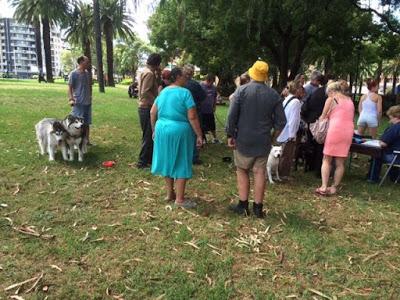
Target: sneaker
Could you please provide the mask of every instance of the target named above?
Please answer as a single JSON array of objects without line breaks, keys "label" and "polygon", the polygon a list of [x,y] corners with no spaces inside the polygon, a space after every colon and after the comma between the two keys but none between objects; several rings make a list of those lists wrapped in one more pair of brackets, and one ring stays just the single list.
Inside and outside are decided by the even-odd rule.
[{"label": "sneaker", "polygon": [[263,205],[262,203],[258,204],[254,202],[253,205],[253,211],[254,215],[258,218],[263,218],[265,217],[265,213],[263,211]]},{"label": "sneaker", "polygon": [[248,207],[248,201],[239,201],[239,203],[235,205],[233,205],[233,204],[229,206],[229,210],[230,210],[236,214],[241,215],[248,216],[250,215],[250,211]]},{"label": "sneaker", "polygon": [[197,205],[194,201],[190,200],[185,200],[182,202],[176,202],[175,200],[174,205],[177,207],[181,207],[187,209],[191,209],[196,207]]},{"label": "sneaker", "polygon": [[144,163],[138,162],[136,165],[137,168],[140,169],[145,169],[151,167],[149,165]]},{"label": "sneaker", "polygon": [[194,165],[200,165],[204,163],[199,159],[195,160],[193,162]]}]

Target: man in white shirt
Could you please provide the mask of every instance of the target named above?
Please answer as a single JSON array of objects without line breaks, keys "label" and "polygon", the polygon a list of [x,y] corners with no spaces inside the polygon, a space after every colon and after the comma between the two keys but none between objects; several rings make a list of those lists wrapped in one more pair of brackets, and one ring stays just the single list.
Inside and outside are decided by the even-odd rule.
[{"label": "man in white shirt", "polygon": [[279,175],[284,178],[290,176],[290,172],[295,154],[296,146],[296,138],[300,123],[301,118],[300,115],[301,111],[302,103],[299,99],[301,99],[304,93],[304,89],[299,81],[293,81],[288,84],[289,93],[283,102],[283,105],[287,122],[284,128],[281,133],[277,138],[277,142],[283,143],[283,150],[279,165]]}]

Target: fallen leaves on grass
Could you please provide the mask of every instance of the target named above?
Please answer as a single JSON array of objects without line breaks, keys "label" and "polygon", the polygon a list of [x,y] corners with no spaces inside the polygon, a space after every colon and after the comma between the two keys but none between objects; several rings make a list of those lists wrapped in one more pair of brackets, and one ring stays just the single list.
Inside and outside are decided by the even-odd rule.
[{"label": "fallen leaves on grass", "polygon": [[11,298],[10,299],[22,300],[26,300],[22,297],[17,295],[13,295],[9,297]]},{"label": "fallen leaves on grass", "polygon": [[39,233],[39,232],[35,230],[35,226],[31,226],[23,225],[18,227],[13,227],[13,229],[20,233],[32,236],[41,238],[47,240],[52,239],[56,236],[47,234]]},{"label": "fallen leaves on grass", "polygon": [[80,240],[83,242],[85,242],[89,237],[89,232],[86,232],[85,236]]},{"label": "fallen leaves on grass", "polygon": [[325,294],[317,290],[310,288],[307,289],[310,291],[310,292],[320,296],[321,297],[325,298],[326,299],[332,300],[336,299],[336,297],[332,297],[334,298],[328,296]]},{"label": "fallen leaves on grass", "polygon": [[33,290],[42,278],[43,278],[44,274],[43,272],[38,275],[34,277],[18,283],[13,284],[5,288],[4,291],[8,291],[18,288],[17,291],[24,285],[31,282],[34,282],[34,284],[25,292],[28,293]]},{"label": "fallen leaves on grass", "polygon": [[184,244],[188,245],[196,249],[200,249],[195,243],[195,241],[190,241],[192,242],[184,242]]},{"label": "fallen leaves on grass", "polygon": [[50,267],[59,271],[60,272],[62,272],[62,269],[56,265],[52,264],[51,266],[50,264]]},{"label": "fallen leaves on grass", "polygon": [[362,262],[364,263],[371,259],[375,258],[376,257],[381,254],[383,253],[380,251],[378,251],[373,254],[369,255],[365,258],[364,258]]},{"label": "fallen leaves on grass", "polygon": [[18,182],[16,185],[16,190],[11,194],[15,196],[16,195],[20,192],[20,185]]}]

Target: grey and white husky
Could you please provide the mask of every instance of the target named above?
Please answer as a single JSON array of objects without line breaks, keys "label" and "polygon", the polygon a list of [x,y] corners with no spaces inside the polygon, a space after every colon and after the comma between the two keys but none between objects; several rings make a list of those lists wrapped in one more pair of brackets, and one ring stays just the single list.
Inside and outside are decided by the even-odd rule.
[{"label": "grey and white husky", "polygon": [[78,161],[83,162],[83,154],[87,152],[87,139],[84,134],[84,123],[83,118],[69,115],[64,119],[60,120],[53,118],[46,118],[37,123],[35,127],[41,154],[49,153],[49,160],[54,160],[54,155],[58,145],[61,149],[63,158],[65,160],[73,161],[74,157],[75,147],[78,151]]},{"label": "grey and white husky", "polygon": [[68,134],[66,139],[66,143],[68,147],[69,151],[69,160],[72,161],[74,160],[74,151],[76,147],[78,151],[78,161],[83,162],[83,154],[87,152],[87,138],[85,135],[84,125],[85,127],[84,121],[82,117],[77,117],[72,115],[68,115],[61,123],[66,130]]},{"label": "grey and white husky", "polygon": [[64,160],[67,160],[67,152],[66,141],[68,133],[64,127],[61,122],[55,119],[45,118],[39,122],[35,125],[36,133],[41,155],[48,153],[49,157],[49,161],[54,161],[54,157],[58,147],[61,149],[62,155]]}]

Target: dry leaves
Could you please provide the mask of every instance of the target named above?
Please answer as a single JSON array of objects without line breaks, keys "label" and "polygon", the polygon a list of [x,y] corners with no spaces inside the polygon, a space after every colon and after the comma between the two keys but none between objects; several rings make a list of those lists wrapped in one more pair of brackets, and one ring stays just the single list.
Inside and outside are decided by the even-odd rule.
[{"label": "dry leaves", "polygon": [[35,226],[31,226],[24,225],[17,227],[13,227],[13,229],[20,233],[32,236],[41,238],[47,240],[52,239],[56,236],[48,234],[43,234],[43,232],[47,231],[49,231],[43,228],[42,229],[42,233],[38,232],[39,231],[35,230]]},{"label": "dry leaves", "polygon": [[[17,288],[16,293],[17,294],[22,286],[28,283],[33,282],[34,282],[32,286],[27,290],[26,289],[25,293],[28,293],[32,291],[36,288],[37,285],[43,277],[44,275],[44,273],[43,272],[38,275],[34,277],[18,283],[13,284],[5,288],[4,291],[9,291],[14,289]],[[16,299],[18,298],[13,298]]]},{"label": "dry leaves", "polygon": [[184,242],[184,244],[188,245],[194,248],[199,250],[200,248],[196,245],[194,240],[190,242]]}]

